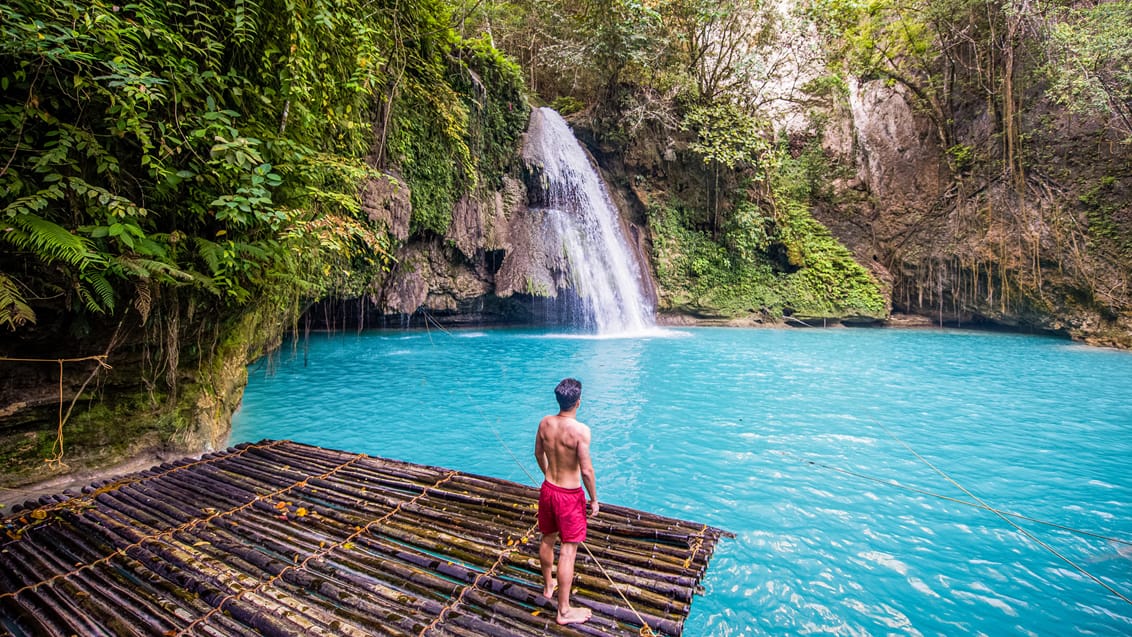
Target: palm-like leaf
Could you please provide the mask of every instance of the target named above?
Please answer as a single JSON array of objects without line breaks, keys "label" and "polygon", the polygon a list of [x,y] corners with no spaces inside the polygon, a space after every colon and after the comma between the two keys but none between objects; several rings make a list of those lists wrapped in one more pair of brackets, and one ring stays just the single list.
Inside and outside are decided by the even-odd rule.
[{"label": "palm-like leaf", "polygon": [[49,263],[61,261],[81,268],[91,265],[96,265],[102,262],[101,256],[91,250],[87,240],[74,234],[52,221],[31,213],[23,213],[15,216],[12,220],[12,226],[1,237],[19,249],[29,251]]},{"label": "palm-like leaf", "polygon": [[12,330],[26,323],[35,323],[35,316],[34,312],[20,293],[14,281],[4,274],[0,274],[0,324],[6,324]]}]

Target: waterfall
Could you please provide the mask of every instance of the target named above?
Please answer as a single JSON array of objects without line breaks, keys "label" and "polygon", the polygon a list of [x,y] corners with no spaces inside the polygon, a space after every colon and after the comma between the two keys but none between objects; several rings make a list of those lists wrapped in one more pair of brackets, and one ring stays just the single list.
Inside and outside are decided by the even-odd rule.
[{"label": "waterfall", "polygon": [[543,213],[549,252],[560,248],[568,269],[567,278],[582,306],[581,315],[586,317],[586,327],[602,335],[641,332],[654,327],[653,309],[642,289],[641,271],[622,229],[619,215],[604,183],[564,119],[554,110],[543,107],[533,113],[523,153],[528,163],[541,173],[539,186],[532,189],[532,213]]}]

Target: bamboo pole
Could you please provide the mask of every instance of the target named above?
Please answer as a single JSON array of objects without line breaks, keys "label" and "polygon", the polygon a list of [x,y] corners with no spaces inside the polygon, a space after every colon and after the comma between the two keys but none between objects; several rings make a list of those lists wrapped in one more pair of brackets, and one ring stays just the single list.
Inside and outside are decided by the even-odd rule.
[{"label": "bamboo pole", "polygon": [[[187,563],[168,550],[168,545],[152,540],[146,541],[147,537],[130,526],[130,519],[116,510],[87,510],[84,515],[93,523],[109,529],[118,539],[119,548],[133,559],[146,565],[157,574],[190,593],[199,595],[201,600],[214,608],[218,604],[223,603],[232,590],[200,570],[198,563]],[[253,626],[270,634],[283,635],[285,631],[283,623],[276,620],[258,618],[256,609],[245,601],[234,600],[224,606],[242,625]],[[292,633],[299,628],[291,626]]]},{"label": "bamboo pole", "polygon": [[[577,625],[569,627],[558,625],[556,621],[557,610],[552,606],[546,609],[538,609],[537,615],[529,607],[504,603],[496,596],[477,589],[468,592],[465,596],[465,612],[478,612],[507,628],[501,635],[577,635],[579,631]],[[588,628],[593,629],[600,634],[608,634],[618,628],[617,623],[607,618],[595,614],[586,623]]]},{"label": "bamboo pole", "polygon": [[[345,591],[329,582],[332,577],[317,578],[312,575],[309,563],[299,570],[294,561],[282,559],[282,555],[274,557],[256,550],[249,545],[237,544],[226,537],[236,537],[238,541],[251,540],[258,546],[256,534],[248,532],[248,526],[240,527],[243,536],[234,536],[222,529],[199,535],[212,546],[222,549],[222,554],[229,553],[260,569],[260,575],[263,580],[278,576],[278,585],[284,587],[289,584],[297,588],[293,597],[310,597],[309,591],[319,592],[315,599],[338,600],[338,604],[322,604],[323,608],[336,616],[341,616],[341,600],[367,597],[369,592],[360,590]],[[406,616],[409,609],[376,604],[372,600],[363,609],[372,618],[375,614],[386,617],[396,612]],[[354,613],[337,619],[323,620],[324,624],[344,633],[353,631],[341,622],[342,619],[364,624],[364,618],[368,615]],[[387,631],[387,634],[403,634],[397,631]]]},{"label": "bamboo pole", "polygon": [[[116,519],[112,512],[90,511],[89,516],[99,518],[121,536],[134,543],[125,550],[138,559],[148,559],[154,562],[154,570],[164,577],[170,578],[182,587],[200,595],[206,602],[218,610],[222,608],[240,622],[257,630],[266,635],[292,635],[310,631],[313,626],[309,620],[286,612],[278,601],[256,594],[248,593],[248,599],[235,595],[253,586],[249,578],[232,575],[223,568],[217,568],[202,554],[187,547],[168,542],[151,539]],[[272,612],[266,614],[261,607]]]},{"label": "bamboo pole", "polygon": [[[60,612],[57,605],[44,598],[44,593],[32,588],[14,597],[4,598],[4,603],[15,608],[14,617],[22,618],[24,624],[32,627],[31,633],[39,633],[51,635],[68,635],[74,632],[65,612]],[[0,551],[0,569],[12,583],[7,590],[14,591],[39,582],[38,576],[33,572],[28,572],[23,564],[12,559],[12,555],[6,551]]]},{"label": "bamboo pole", "polygon": [[[102,598],[103,602],[94,605],[94,612],[101,612],[100,608],[117,609],[121,612],[103,620],[117,634],[133,634],[146,635],[171,629],[173,625],[166,613],[137,596],[131,588],[127,588],[107,579],[93,569],[79,570],[59,581],[61,588],[71,587],[70,594],[80,600]],[[92,560],[98,555],[84,546],[82,533],[74,532],[74,528],[64,528],[60,525],[42,526],[43,547],[33,549],[42,554],[62,552],[78,560]],[[132,626],[133,630],[126,630],[121,624]],[[85,608],[91,603],[83,603]]]},{"label": "bamboo pole", "polygon": [[[107,581],[115,582],[123,589],[134,591],[141,595],[147,595],[151,606],[162,610],[175,622],[183,622],[208,608],[193,597],[183,594],[183,590],[174,588],[165,580],[141,563],[126,555],[113,555],[116,549],[108,543],[103,543],[87,550],[99,551],[101,555],[111,555],[113,559],[94,566],[92,570],[98,573]],[[77,544],[104,537],[100,529],[91,527],[72,513],[74,532],[69,540]],[[125,571],[130,572],[135,579],[124,576]],[[138,586],[139,581],[146,582],[147,586]],[[114,566],[112,562],[118,562],[121,566]]]},{"label": "bamboo pole", "polygon": [[[12,551],[0,557],[0,590],[39,586],[2,599],[5,617],[34,618],[39,633],[158,634],[172,630],[209,636],[258,630],[265,633],[360,634],[373,631],[375,617],[389,635],[420,635],[430,616],[444,621],[426,634],[467,635],[557,634],[553,604],[541,597],[537,534],[532,534],[538,489],[511,482],[425,466],[310,447],[286,441],[265,441],[190,461],[166,463],[125,480],[103,481],[74,494],[41,498],[38,507],[59,511],[54,518],[36,525]],[[588,546],[605,571],[599,578],[588,555],[578,560],[577,602],[595,609],[595,617],[571,634],[619,634],[640,621],[618,596],[621,591],[652,628],[677,635],[716,544],[726,531],[607,504],[590,525]]]}]

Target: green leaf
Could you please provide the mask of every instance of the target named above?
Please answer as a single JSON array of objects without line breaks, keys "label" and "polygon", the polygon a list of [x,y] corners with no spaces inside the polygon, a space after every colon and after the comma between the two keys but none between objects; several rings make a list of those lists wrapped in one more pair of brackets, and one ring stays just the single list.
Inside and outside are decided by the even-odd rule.
[{"label": "green leaf", "polygon": [[29,323],[34,324],[36,320],[35,313],[20,293],[15,281],[4,274],[0,272],[0,324],[5,324],[12,330]]}]

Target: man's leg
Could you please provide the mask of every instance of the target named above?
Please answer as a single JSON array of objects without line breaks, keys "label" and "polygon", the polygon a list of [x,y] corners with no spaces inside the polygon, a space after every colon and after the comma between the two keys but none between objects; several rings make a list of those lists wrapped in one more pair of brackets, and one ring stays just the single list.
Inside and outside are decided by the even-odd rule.
[{"label": "man's leg", "polygon": [[539,551],[540,565],[544,581],[544,587],[543,596],[551,600],[554,592],[553,568],[554,556],[554,546],[559,534],[555,532],[556,533],[544,534],[541,541]]},{"label": "man's leg", "polygon": [[589,608],[571,608],[569,600],[574,574],[574,567],[579,543],[573,542],[563,542],[560,552],[558,567],[558,609],[557,622],[561,624],[580,623],[589,619],[592,613]]}]

